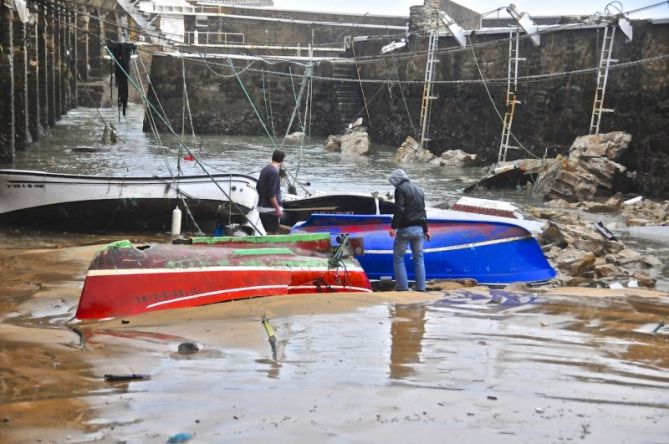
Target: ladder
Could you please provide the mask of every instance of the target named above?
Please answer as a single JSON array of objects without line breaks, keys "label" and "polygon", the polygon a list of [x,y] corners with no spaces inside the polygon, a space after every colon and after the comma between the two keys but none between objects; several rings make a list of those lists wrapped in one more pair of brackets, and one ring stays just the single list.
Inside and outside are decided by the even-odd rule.
[{"label": "ladder", "polygon": [[597,84],[593,103],[593,107],[590,125],[589,134],[599,134],[602,113],[613,112],[614,109],[604,108],[604,99],[608,76],[609,68],[610,64],[618,61],[611,58],[616,28],[614,24],[609,24],[604,29],[604,35],[597,76]]},{"label": "ladder", "polygon": [[517,84],[518,80],[518,66],[520,61],[526,60],[518,56],[519,52],[519,39],[520,29],[510,31],[509,44],[507,88],[506,100],[507,110],[504,117],[498,157],[498,163],[506,162],[508,151],[512,149],[518,149],[518,147],[510,145],[511,128],[516,105],[521,103],[516,97]]},{"label": "ladder", "polygon": [[431,104],[437,97],[432,95],[432,91],[434,71],[435,64],[439,62],[436,53],[439,41],[438,28],[438,23],[434,30],[430,35],[428,45],[427,59],[424,86],[421,104],[421,113],[420,117],[421,133],[421,147],[427,150],[427,143],[430,139],[427,136],[430,118]]}]

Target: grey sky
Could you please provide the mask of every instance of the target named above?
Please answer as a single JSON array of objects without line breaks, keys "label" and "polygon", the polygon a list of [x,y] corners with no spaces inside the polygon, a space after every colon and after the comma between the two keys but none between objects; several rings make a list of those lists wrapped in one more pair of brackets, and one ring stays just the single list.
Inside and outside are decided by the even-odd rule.
[{"label": "grey sky", "polygon": [[[423,0],[339,0],[328,2],[309,0],[274,0],[275,7],[281,9],[289,9],[362,14],[367,13],[379,15],[393,15],[408,16],[410,5],[422,4]],[[493,10],[499,7],[514,3],[520,11],[526,11],[532,15],[538,16],[545,15],[588,15],[598,11],[602,12],[609,1],[581,0],[534,1],[530,0],[460,0],[460,4],[481,13]],[[615,3],[622,3],[624,11],[630,11],[658,3],[664,3],[663,5],[631,16],[633,18],[658,17],[669,17],[669,3],[656,0],[623,0]]]}]

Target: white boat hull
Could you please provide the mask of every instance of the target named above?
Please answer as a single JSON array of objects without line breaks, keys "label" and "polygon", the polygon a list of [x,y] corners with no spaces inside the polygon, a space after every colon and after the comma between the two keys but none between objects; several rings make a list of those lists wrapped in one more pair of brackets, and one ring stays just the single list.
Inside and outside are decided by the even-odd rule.
[{"label": "white boat hull", "polygon": [[[210,176],[183,176],[177,181],[170,177],[110,177],[88,176],[17,170],[0,170],[0,223],[7,225],[73,231],[92,232],[114,230],[169,230],[171,212],[177,205],[186,212],[184,219],[189,219],[188,212],[192,214],[199,227],[213,230],[219,221],[245,223],[244,215],[257,208],[256,178],[239,174],[218,174]],[[188,207],[184,208],[184,200]]]}]

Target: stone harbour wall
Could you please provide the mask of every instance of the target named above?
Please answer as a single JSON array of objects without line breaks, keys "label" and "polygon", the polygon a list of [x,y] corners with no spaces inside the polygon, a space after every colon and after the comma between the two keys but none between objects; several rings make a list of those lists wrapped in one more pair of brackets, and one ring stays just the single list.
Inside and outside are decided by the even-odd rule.
[{"label": "stone harbour wall", "polygon": [[[520,40],[520,56],[527,59],[520,63],[517,97],[522,103],[516,109],[511,132],[536,156],[566,153],[576,137],[588,134],[596,83],[596,72],[604,28],[565,30],[542,34],[540,47],[534,47],[526,37]],[[669,181],[664,173],[669,167],[669,24],[652,24],[646,21],[634,21],[634,41],[626,42],[621,32],[616,32],[613,56],[622,67],[610,69],[604,105],[616,111],[602,115],[600,132],[625,131],[632,135],[631,147],[619,162],[632,171],[637,171],[637,191],[650,196],[669,196]],[[440,38],[440,53],[434,80],[454,83],[434,84],[433,95],[438,97],[432,106],[429,148],[437,155],[446,150],[458,149],[477,154],[486,162],[497,161],[502,126],[485,86],[499,111],[504,116],[507,85],[508,34],[475,34],[470,38],[476,47],[461,50],[451,37]],[[366,95],[375,99],[367,103],[371,119],[370,134],[373,141],[399,146],[408,135],[420,137],[419,119],[425,69],[427,37],[414,37],[407,48],[396,52],[384,62],[364,63],[360,65],[361,77],[368,79],[396,78],[418,82],[411,84],[364,84]],[[379,54],[379,43],[363,42],[356,46],[356,53],[361,56]],[[511,151],[512,159],[530,156],[522,151]],[[479,67],[487,83],[480,83]],[[646,59],[645,63],[634,63]]]},{"label": "stone harbour wall", "polygon": [[[323,78],[314,80],[311,136],[324,137],[342,131],[343,123],[362,116],[372,141],[398,147],[410,136],[420,138],[419,121],[425,71],[427,36],[413,34],[408,46],[382,56],[380,49],[395,38],[375,38],[354,43],[357,65],[320,61],[313,74]],[[512,130],[520,142],[535,156],[565,154],[576,137],[588,134],[603,34],[603,27],[564,29],[542,34],[540,47],[534,47],[527,38],[521,38],[519,76],[517,98],[522,102],[516,109]],[[612,57],[620,61],[610,70],[604,105],[616,111],[602,116],[600,132],[624,131],[632,135],[631,147],[618,162],[637,174],[634,190],[647,196],[669,196],[669,146],[669,24],[653,24],[648,21],[634,21],[634,41],[626,42],[621,32],[617,32]],[[435,72],[434,85],[429,148],[436,156],[447,150],[459,149],[478,155],[481,161],[491,163],[497,160],[502,124],[493,104],[504,116],[507,85],[508,33],[488,33],[476,31],[470,38],[474,46],[461,50],[452,37],[441,37],[439,44],[439,60]],[[263,130],[230,68],[189,61],[187,79],[196,132],[223,134],[262,134]],[[265,119],[274,122],[276,132],[283,135],[295,103],[290,73],[303,73],[304,67],[298,64],[253,62],[247,70],[247,62],[237,61],[236,66],[244,86]],[[182,109],[181,62],[179,58],[154,57],[151,77],[172,122],[179,127]],[[354,83],[345,83],[332,77],[357,79],[358,72],[365,84]],[[511,150],[511,159],[531,156],[528,152]],[[300,78],[295,77],[295,89],[299,90]],[[215,59],[217,64],[226,64],[225,59]]]}]

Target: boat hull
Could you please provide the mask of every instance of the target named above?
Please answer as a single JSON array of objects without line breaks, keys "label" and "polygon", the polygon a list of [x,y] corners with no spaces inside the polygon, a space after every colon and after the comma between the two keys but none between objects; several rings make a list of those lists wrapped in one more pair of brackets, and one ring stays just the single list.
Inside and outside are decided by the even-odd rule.
[{"label": "boat hull", "polygon": [[[333,268],[329,265],[329,255],[322,251],[324,243],[329,246],[329,234],[314,235],[272,236],[237,238],[257,241],[238,241],[233,238],[217,238],[211,242],[198,241],[191,244],[169,245],[153,245],[136,248],[128,240],[110,244],[97,253],[89,267],[75,317],[82,320],[111,318],[138,314],[158,310],[189,307],[249,298],[309,293],[352,292],[371,292],[371,287],[365,272],[354,259],[346,259]],[[233,239],[228,245],[225,239]]]},{"label": "boat hull", "polygon": [[394,209],[394,202],[375,195],[370,193],[358,193],[337,192],[333,193],[321,193],[305,197],[292,197],[289,194],[282,203],[284,210],[284,216],[281,223],[291,226],[300,221],[304,221],[312,214],[316,213],[339,214],[383,214],[392,213]]},{"label": "boat hull", "polygon": [[[182,176],[177,183],[170,177],[107,177],[72,175],[20,170],[0,170],[0,225],[56,231],[90,232],[129,231],[166,231],[170,229],[172,210],[178,206],[184,210],[183,201],[187,203],[188,209],[202,230],[213,231],[219,221],[245,223],[244,215],[257,206],[256,179],[249,176],[221,174],[209,176]],[[190,224],[189,217],[184,213],[184,224]]]},{"label": "boat hull", "polygon": [[[424,242],[424,254],[427,279],[453,279],[470,278],[487,285],[503,285],[515,282],[535,283],[547,281],[555,277],[555,272],[546,259],[538,243],[526,229],[520,226],[495,220],[486,221],[480,214],[476,220],[467,220],[466,215],[458,219],[428,219],[432,240]],[[357,258],[370,279],[393,278],[393,240],[389,235],[391,215],[312,215],[306,222],[295,225],[292,232],[327,232],[334,236],[345,232],[364,239],[365,254]],[[415,279],[410,249],[406,251],[405,262],[409,279]]]}]

